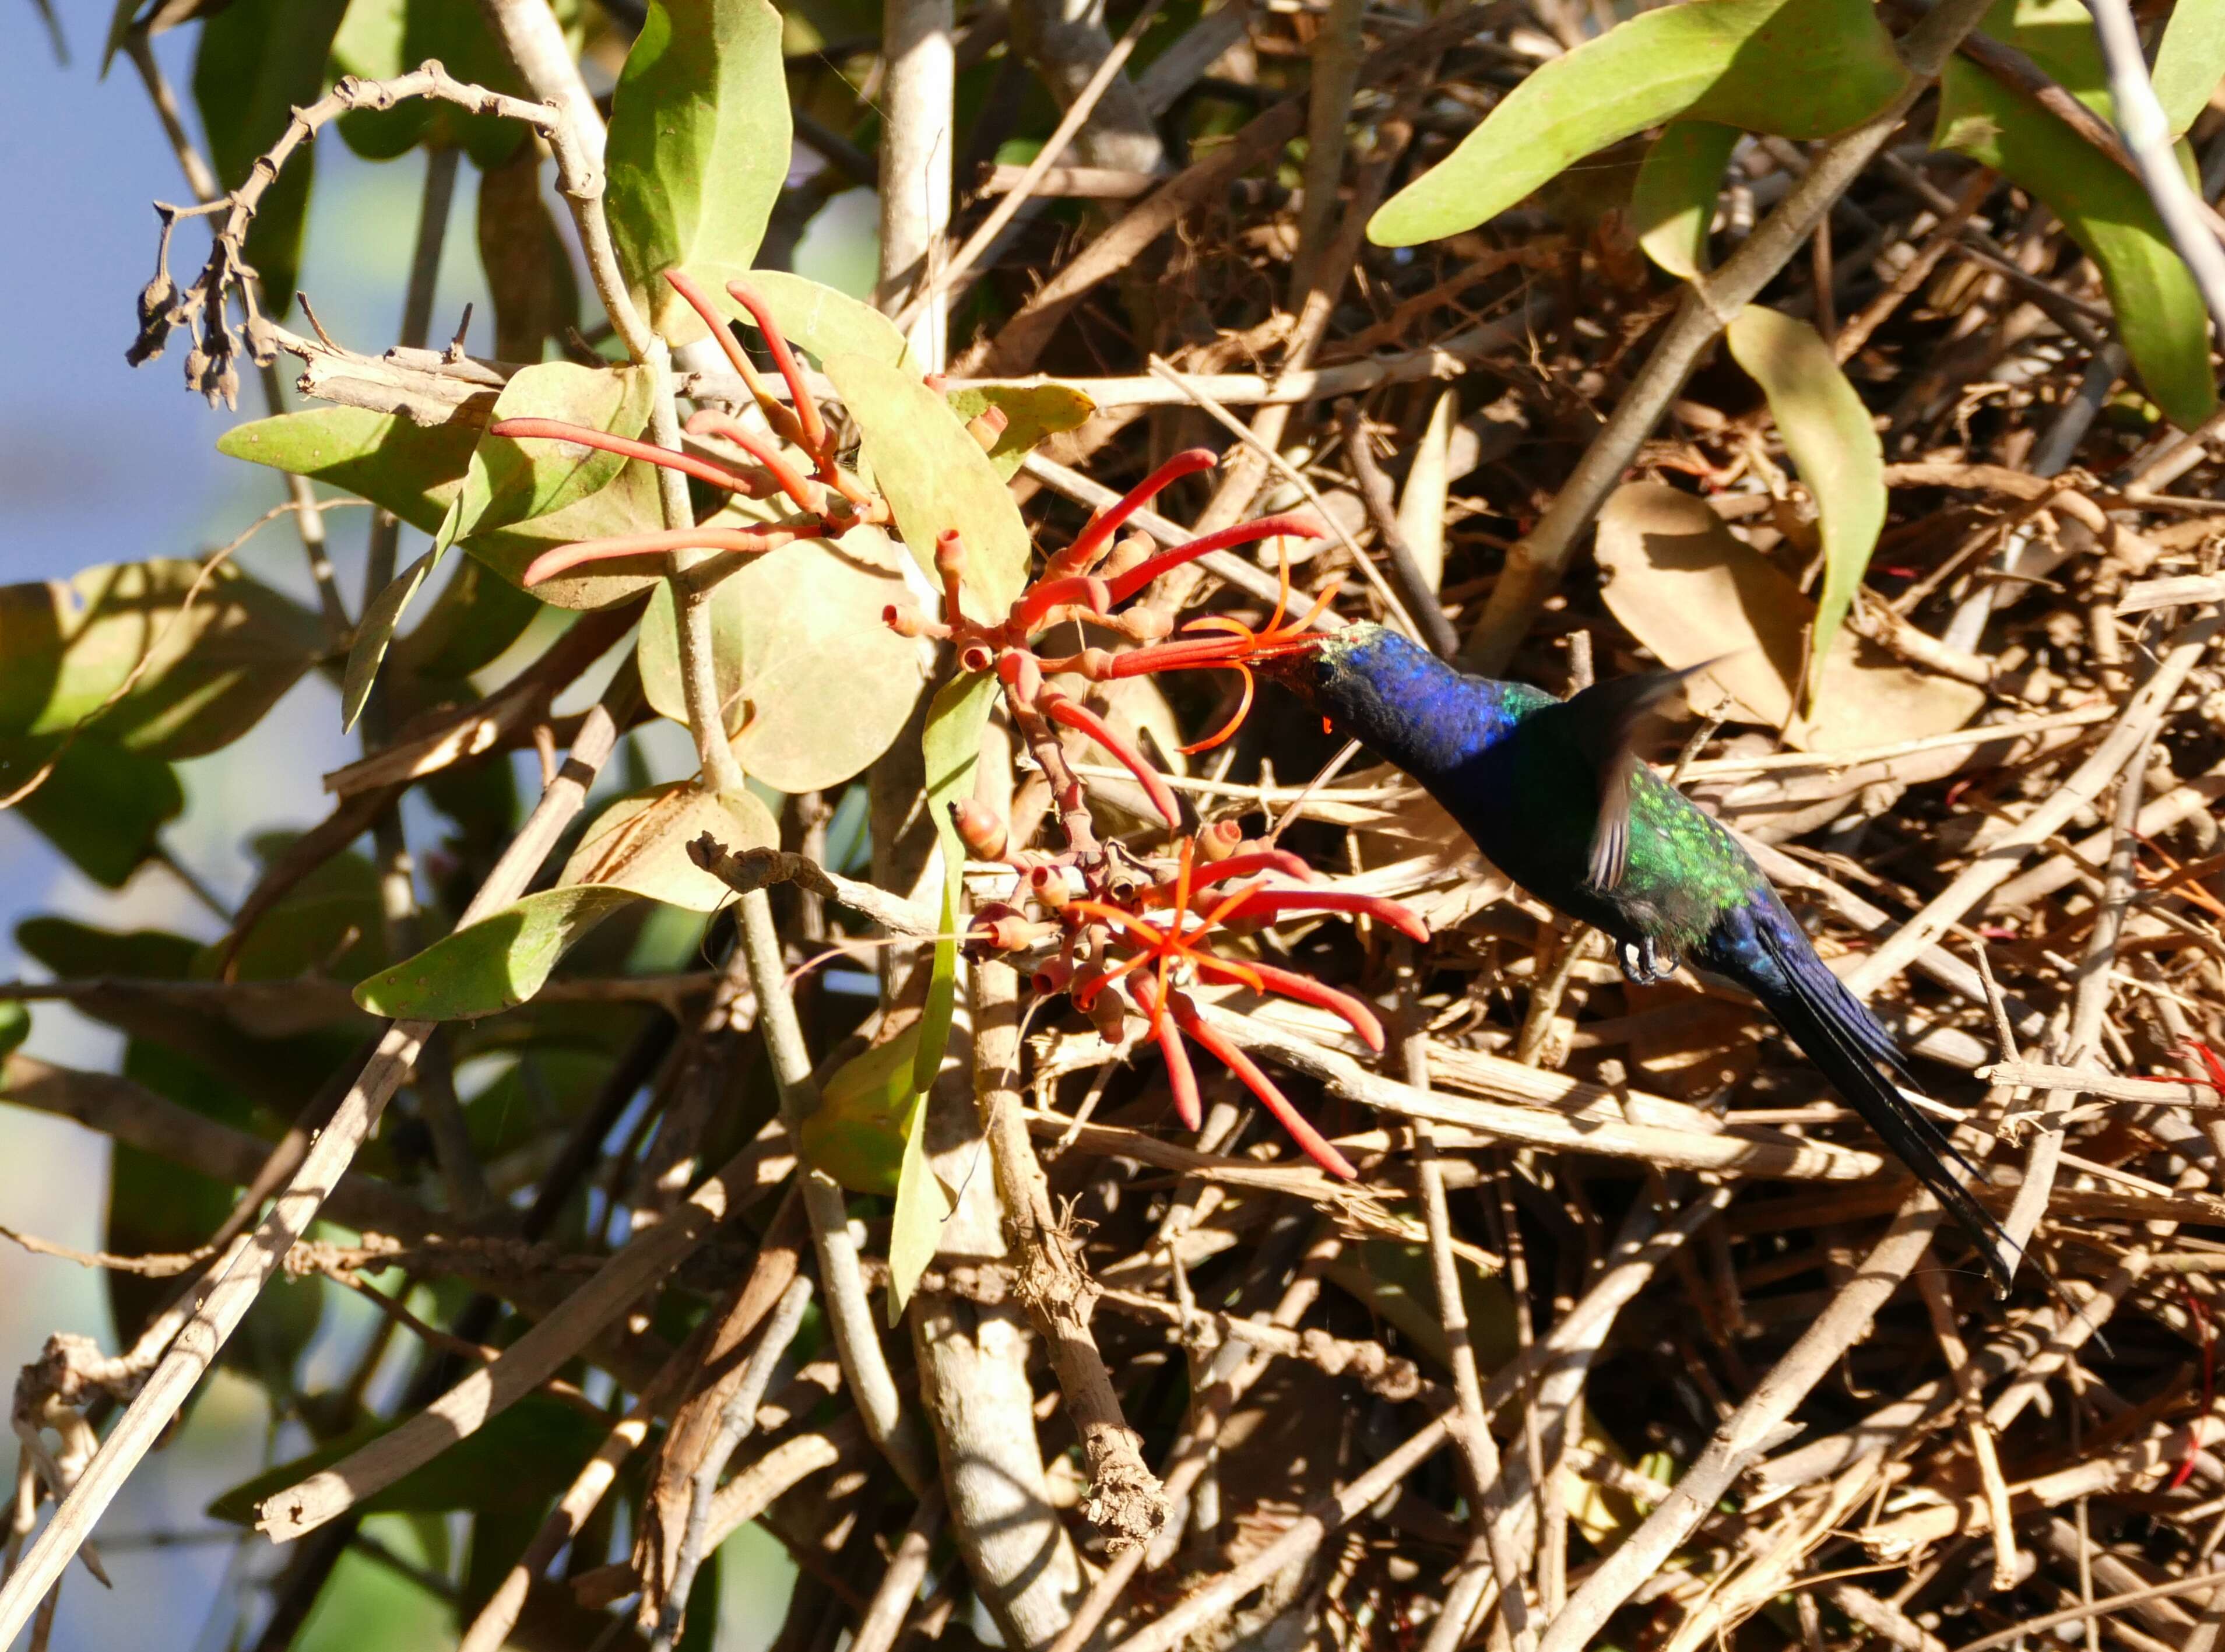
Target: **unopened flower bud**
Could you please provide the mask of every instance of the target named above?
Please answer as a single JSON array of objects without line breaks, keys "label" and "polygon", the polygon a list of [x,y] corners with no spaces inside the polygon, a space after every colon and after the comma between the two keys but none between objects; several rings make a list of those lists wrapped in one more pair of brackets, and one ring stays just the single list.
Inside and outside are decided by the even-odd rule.
[{"label": "unopened flower bud", "polygon": [[972,856],[981,860],[999,860],[1005,856],[1009,843],[1006,824],[988,807],[973,798],[960,798],[950,805],[953,822],[960,839]]},{"label": "unopened flower bud", "polygon": [[967,422],[967,428],[984,453],[992,452],[1009,425],[1009,419],[1004,409],[992,404]]},{"label": "unopened flower bud", "polygon": [[138,299],[138,317],[143,329],[151,328],[168,308],[174,296],[176,289],[168,273],[160,271],[143,288]]},{"label": "unopened flower bud", "polygon": [[935,566],[939,573],[946,574],[958,574],[962,573],[966,565],[966,552],[962,537],[957,529],[945,529],[937,538],[935,556]]},{"label": "unopened flower bud", "polygon": [[1233,817],[1215,821],[1205,826],[1197,835],[1196,845],[1199,857],[1211,864],[1228,858],[1243,842],[1243,831],[1240,822]]}]

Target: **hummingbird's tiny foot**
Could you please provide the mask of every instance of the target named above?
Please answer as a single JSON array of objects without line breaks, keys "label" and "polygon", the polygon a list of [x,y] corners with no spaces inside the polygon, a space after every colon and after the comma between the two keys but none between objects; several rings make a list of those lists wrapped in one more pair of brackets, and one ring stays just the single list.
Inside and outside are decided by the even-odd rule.
[{"label": "hummingbird's tiny foot", "polygon": [[1617,942],[1618,962],[1626,980],[1635,985],[1653,985],[1672,976],[1679,965],[1676,953],[1651,935],[1636,943]]}]

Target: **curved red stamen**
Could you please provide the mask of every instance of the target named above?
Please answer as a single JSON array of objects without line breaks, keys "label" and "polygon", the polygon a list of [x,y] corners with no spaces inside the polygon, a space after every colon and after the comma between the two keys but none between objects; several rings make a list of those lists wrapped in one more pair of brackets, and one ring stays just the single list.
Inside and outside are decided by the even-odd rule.
[{"label": "curved red stamen", "polygon": [[1246,720],[1255,698],[1256,686],[1254,676],[1248,665],[1239,663],[1234,668],[1240,674],[1242,686],[1237,706],[1231,717],[1214,732],[1196,742],[1176,748],[1182,756],[1192,756],[1220,746],[1233,737]]},{"label": "curved red stamen", "polygon": [[1130,994],[1150,1020],[1152,1035],[1163,1054],[1177,1117],[1187,1129],[1195,1130],[1201,1127],[1201,1105],[1198,1083],[1178,1029],[1164,1014],[1165,1002],[1151,977],[1143,974],[1130,984]]},{"label": "curved red stamen", "polygon": [[1227,960],[1201,956],[1195,961],[1201,975],[1237,981],[1256,991],[1265,991],[1327,1010],[1343,1019],[1372,1050],[1379,1053],[1385,1048],[1385,1035],[1379,1020],[1362,1000],[1303,975],[1265,964],[1245,965],[1258,979],[1257,983],[1239,980]]},{"label": "curved red stamen", "polygon": [[814,489],[770,441],[718,409],[703,408],[691,416],[684,427],[691,435],[713,434],[742,447],[765,467],[779,487],[805,511],[818,513],[825,509],[824,495]]},{"label": "curved red stamen", "polygon": [[1273,537],[1286,536],[1310,539],[1323,537],[1322,530],[1309,520],[1286,514],[1243,522],[1155,554],[1110,581],[1115,603],[1133,595],[1164,573],[1210,553]]},{"label": "curved red stamen", "polygon": [[789,389],[801,431],[802,444],[822,465],[827,460],[827,433],[823,420],[785,338],[762,297],[742,281],[727,282],[726,290],[751,315],[764,339],[768,351]]},{"label": "curved red stamen", "polygon": [[774,430],[784,439],[801,444],[802,428],[794,411],[772,395],[708,294],[682,269],[667,270],[664,280],[688,303],[704,322]]},{"label": "curved red stamen", "polygon": [[752,497],[763,497],[773,490],[772,479],[716,465],[709,460],[639,440],[559,421],[539,418],[516,418],[499,421],[489,427],[491,434],[511,439],[545,439],[566,441],[679,471],[723,490]]},{"label": "curved red stamen", "polygon": [[1047,617],[1054,609],[1072,605],[1084,606],[1100,617],[1109,611],[1111,600],[1106,581],[1093,574],[1071,574],[1040,579],[1016,602],[1011,612],[1011,624],[1023,637],[1042,628]]},{"label": "curved red stamen", "polygon": [[632,556],[700,548],[753,556],[798,540],[823,536],[823,530],[815,527],[787,528],[751,532],[705,528],[660,530],[575,542],[548,551],[527,565],[520,582],[528,587],[587,563]]},{"label": "curved red stamen", "polygon": [[1389,924],[1417,942],[1425,943],[1430,939],[1428,926],[1412,909],[1385,897],[1337,889],[1291,889],[1264,888],[1251,892],[1239,908],[1228,915],[1250,919],[1290,912],[1337,912],[1367,915]]},{"label": "curved red stamen", "polygon": [[1100,557],[1113,535],[1137,510],[1177,479],[1217,465],[1218,458],[1211,450],[1200,447],[1180,452],[1163,464],[1112,505],[1094,515],[1071,546],[1049,559],[1049,568],[1060,573],[1086,570]]},{"label": "curved red stamen", "polygon": [[1134,775],[1170,829],[1179,829],[1182,819],[1177,801],[1162,776],[1135,750],[1095,713],[1080,703],[1061,696],[1049,696],[1038,701],[1040,707],[1052,720],[1084,733],[1116,758]]},{"label": "curved red stamen", "polygon": [[1180,1029],[1222,1061],[1275,1117],[1308,1157],[1328,1173],[1344,1179],[1356,1179],[1357,1172],[1347,1159],[1301,1115],[1250,1056],[1200,1016],[1195,1005],[1183,992],[1170,993],[1170,1010]]}]

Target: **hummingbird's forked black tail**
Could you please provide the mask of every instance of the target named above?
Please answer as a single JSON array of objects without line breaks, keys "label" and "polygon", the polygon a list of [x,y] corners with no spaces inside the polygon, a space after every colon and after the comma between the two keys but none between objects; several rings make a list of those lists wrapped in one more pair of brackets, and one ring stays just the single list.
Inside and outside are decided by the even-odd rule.
[{"label": "hummingbird's forked black tail", "polygon": [[1755,921],[1734,940],[1723,936],[1737,952],[1758,951],[1736,974],[1804,1053],[1971,1237],[2002,1291],[2008,1290],[2022,1252],[1949,1168],[1950,1160],[1976,1179],[1979,1174],[1956,1149],[1942,1125],[1905,1099],[1880,1062],[1901,1069],[1901,1057],[1890,1035],[1818,957],[1792,917],[1772,897],[1774,912],[1753,911]]}]

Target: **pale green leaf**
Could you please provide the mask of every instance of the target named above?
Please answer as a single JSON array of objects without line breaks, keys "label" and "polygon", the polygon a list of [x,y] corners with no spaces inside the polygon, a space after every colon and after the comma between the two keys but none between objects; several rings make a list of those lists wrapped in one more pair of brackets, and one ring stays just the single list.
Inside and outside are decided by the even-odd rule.
[{"label": "pale green leaf", "polygon": [[[579,541],[661,529],[664,526],[655,465],[635,459],[627,462],[609,484],[553,512],[510,526],[485,529],[461,541],[461,548],[522,589],[523,571],[542,553]],[[582,610],[606,608],[662,581],[667,560],[660,554],[595,563],[530,586],[530,595],[550,605]]]},{"label": "pale green leaf", "polygon": [[343,730],[352,728],[364,706],[400,619],[435,563],[437,553],[428,550],[394,579],[367,605],[350,648],[343,679]]},{"label": "pale green leaf", "polygon": [[2207,106],[2225,76],[2225,0],[2176,0],[2168,15],[2152,72],[2152,85],[2168,119],[2173,137],[2184,136]]},{"label": "pale green leaf", "polygon": [[686,846],[707,832],[732,851],[778,845],[778,830],[764,804],[748,791],[721,798],[688,782],[675,782],[615,800],[591,823],[558,878],[559,887],[593,885],[619,889],[689,910],[709,912],[726,903],[732,893],[720,880],[694,865]]},{"label": "pale green leaf", "polygon": [[[800,541],[759,557],[715,587],[711,600],[715,678],[726,731],[744,770],[785,794],[830,788],[851,778],[883,753],[903,726],[923,686],[916,645],[888,629],[883,612],[906,595],[895,547],[879,529],[855,529],[839,541]],[[687,723],[671,592],[662,586],[652,597],[639,636],[637,655],[645,696],[656,711]]]},{"label": "pale green leaf", "polygon": [[436,531],[458,491],[482,431],[461,416],[427,428],[400,416],[333,405],[250,421],[227,430],[216,443],[221,453],[318,480],[360,496],[427,533]]},{"label": "pale green leaf", "polygon": [[[450,517],[441,528],[435,548],[492,529],[518,524],[557,513],[612,484],[629,460],[601,449],[545,437],[509,438],[488,433],[477,445]],[[494,404],[490,423],[527,417],[555,420],[628,438],[638,438],[648,422],[651,389],[647,372],[633,367],[591,368],[567,361],[527,366],[511,377]]]},{"label": "pale green leaf", "polygon": [[[836,355],[859,354],[892,366],[916,367],[909,356],[907,343],[891,319],[878,310],[836,289],[807,277],[783,271],[758,269],[748,272],[746,282],[764,301],[787,340],[821,361]],[[724,313],[754,328],[754,319],[719,286],[712,294]]]},{"label": "pale green leaf", "polygon": [[1063,383],[1048,383],[1023,385],[984,384],[951,392],[947,399],[961,420],[969,421],[992,405],[1003,410],[1009,422],[987,453],[992,466],[1007,482],[1017,472],[1028,453],[1049,437],[1078,427],[1097,411],[1094,402],[1084,393]]},{"label": "pale green leaf", "polygon": [[1631,223],[1646,255],[1666,272],[1689,281],[1708,265],[1708,233],[1724,173],[1741,134],[1736,128],[1709,122],[1682,119],[1669,125],[1649,150],[1639,173],[1631,203]]},{"label": "pale green leaf", "polygon": [[682,267],[712,293],[749,271],[790,164],[791,132],[780,15],[767,0],[653,0],[616,86],[607,149],[610,174],[607,211],[612,240],[635,299],[668,339],[678,345],[703,336],[702,323],[661,278],[668,270]]},{"label": "pale green leaf", "polygon": [[[181,559],[89,566],[68,580],[0,586],[0,736],[60,735],[90,718],[104,738],[126,750],[168,759],[201,756],[227,745],[255,724],[324,651],[317,617],[284,597],[225,565],[206,579],[189,607],[185,600],[201,573],[199,565]],[[101,709],[128,681],[131,685],[115,706]]]},{"label": "pale green leaf", "polygon": [[1811,710],[1830,647],[1861,586],[1885,520],[1887,504],[1881,445],[1867,409],[1835,361],[1831,349],[1810,325],[1764,307],[1750,306],[1732,321],[1726,335],[1734,358],[1762,385],[1786,448],[1818,508],[1824,567],[1816,614],[1803,668],[1802,704]]},{"label": "pale green leaf", "polygon": [[913,373],[857,355],[831,357],[825,364],[827,376],[859,430],[864,456],[895,516],[899,535],[932,579],[938,535],[954,529],[962,536],[967,556],[964,585],[979,605],[972,618],[992,622],[1003,617],[1024,583],[1030,552],[1029,534],[1005,481],[949,405]]},{"label": "pale green leaf", "polygon": [[953,1201],[930,1163],[923,1142],[926,1112],[923,1092],[915,1099],[904,1136],[903,1157],[890,1233],[888,1314],[891,1326],[899,1325],[905,1303],[938,1250],[942,1227],[954,1212]]},{"label": "pale green leaf", "polygon": [[356,1002],[372,1014],[395,1018],[438,1021],[480,1018],[514,1007],[536,995],[566,951],[598,923],[642,896],[628,889],[585,883],[529,895],[358,984]]},{"label": "pale green leaf", "polygon": [[[2046,204],[2101,270],[2127,351],[2149,394],[2175,424],[2191,430],[2217,405],[2209,364],[2209,319],[2190,273],[2177,254],[2142,186],[2100,154],[2042,105],[1957,56],[1943,71],[1936,146],[1957,149],[1999,171]],[[1985,32],[2026,53],[2055,80],[2107,121],[2114,118],[2097,42],[2081,0],[2000,0],[1981,25]]]},{"label": "pale green leaf", "polygon": [[821,1088],[818,1108],[802,1123],[801,1147],[807,1162],[851,1191],[885,1196],[897,1193],[914,1119],[922,1111],[922,1096],[913,1083],[920,1031],[916,1020],[895,1038],[865,1051],[842,1065]]},{"label": "pale green leaf", "polygon": [[1512,206],[1582,157],[1683,115],[1797,139],[1824,138],[1885,109],[1906,85],[1907,73],[1868,0],[1691,0],[1642,13],[1532,73],[1443,161],[1378,209],[1366,231],[1376,245],[1411,245],[1470,229]]}]

